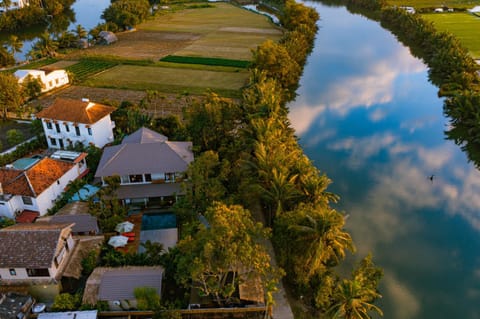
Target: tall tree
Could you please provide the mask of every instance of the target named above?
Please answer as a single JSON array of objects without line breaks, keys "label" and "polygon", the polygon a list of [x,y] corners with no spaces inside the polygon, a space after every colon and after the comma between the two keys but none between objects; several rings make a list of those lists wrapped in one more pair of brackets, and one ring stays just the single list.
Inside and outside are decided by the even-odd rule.
[{"label": "tall tree", "polygon": [[18,80],[13,74],[5,73],[0,73],[0,108],[1,114],[3,121],[6,121],[8,112],[17,112],[25,100],[24,96],[24,92],[22,86],[18,84]]},{"label": "tall tree", "polygon": [[10,36],[7,43],[10,48],[10,52],[13,56],[18,52],[22,52],[23,44],[23,42],[15,35],[10,35]]},{"label": "tall tree", "polygon": [[88,36],[88,32],[87,31],[82,25],[79,24],[78,23],[73,31],[76,36],[77,40],[80,40],[86,38]]},{"label": "tall tree", "polygon": [[188,285],[193,285],[206,295],[211,297],[220,305],[224,305],[234,300],[233,297],[239,283],[259,277],[264,288],[271,287],[272,282],[276,282],[278,278],[270,262],[269,255],[260,241],[268,234],[260,223],[255,223],[252,219],[249,211],[237,205],[228,206],[221,203],[216,203],[206,211],[205,215],[208,225],[201,225],[198,232],[181,240],[178,244],[178,248],[183,254],[179,255],[177,279],[182,283]]}]

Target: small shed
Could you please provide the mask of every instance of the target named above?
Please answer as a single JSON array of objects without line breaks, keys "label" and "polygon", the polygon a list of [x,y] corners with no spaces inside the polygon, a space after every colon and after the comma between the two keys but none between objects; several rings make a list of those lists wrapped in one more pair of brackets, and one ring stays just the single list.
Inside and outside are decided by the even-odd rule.
[{"label": "small shed", "polygon": [[117,37],[113,32],[109,31],[101,31],[98,35],[98,43],[101,44],[108,45],[114,43],[119,40],[118,39]]}]

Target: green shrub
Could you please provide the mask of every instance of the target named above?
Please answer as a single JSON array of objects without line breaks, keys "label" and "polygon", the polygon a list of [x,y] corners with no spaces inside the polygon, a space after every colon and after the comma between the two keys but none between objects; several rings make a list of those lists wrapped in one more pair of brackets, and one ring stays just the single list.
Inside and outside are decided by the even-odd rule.
[{"label": "green shrub", "polygon": [[235,60],[219,58],[201,57],[177,56],[170,55],[161,59],[160,61],[167,62],[179,63],[190,64],[196,64],[218,66],[222,66],[244,68],[248,68],[250,64],[250,61],[239,60]]}]

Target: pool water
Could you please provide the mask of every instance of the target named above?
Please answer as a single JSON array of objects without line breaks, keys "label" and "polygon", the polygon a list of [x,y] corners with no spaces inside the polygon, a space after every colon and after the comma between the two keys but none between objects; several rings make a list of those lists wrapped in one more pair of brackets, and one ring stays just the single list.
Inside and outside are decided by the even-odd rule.
[{"label": "pool water", "polygon": [[141,230],[151,230],[162,229],[177,228],[176,215],[172,213],[144,213],[142,217],[142,221]]}]

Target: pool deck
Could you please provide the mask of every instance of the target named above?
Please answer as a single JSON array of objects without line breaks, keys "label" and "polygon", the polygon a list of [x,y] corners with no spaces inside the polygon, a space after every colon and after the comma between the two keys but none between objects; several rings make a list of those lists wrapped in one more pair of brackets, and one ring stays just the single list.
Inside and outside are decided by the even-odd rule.
[{"label": "pool deck", "polygon": [[143,213],[137,213],[131,215],[127,217],[126,221],[128,221],[134,224],[134,229],[131,231],[135,233],[135,239],[131,242],[127,243],[127,245],[123,247],[120,247],[120,248],[116,250],[119,251],[127,253],[133,253],[133,254],[137,253],[140,243],[140,234],[141,230],[142,220]]}]

